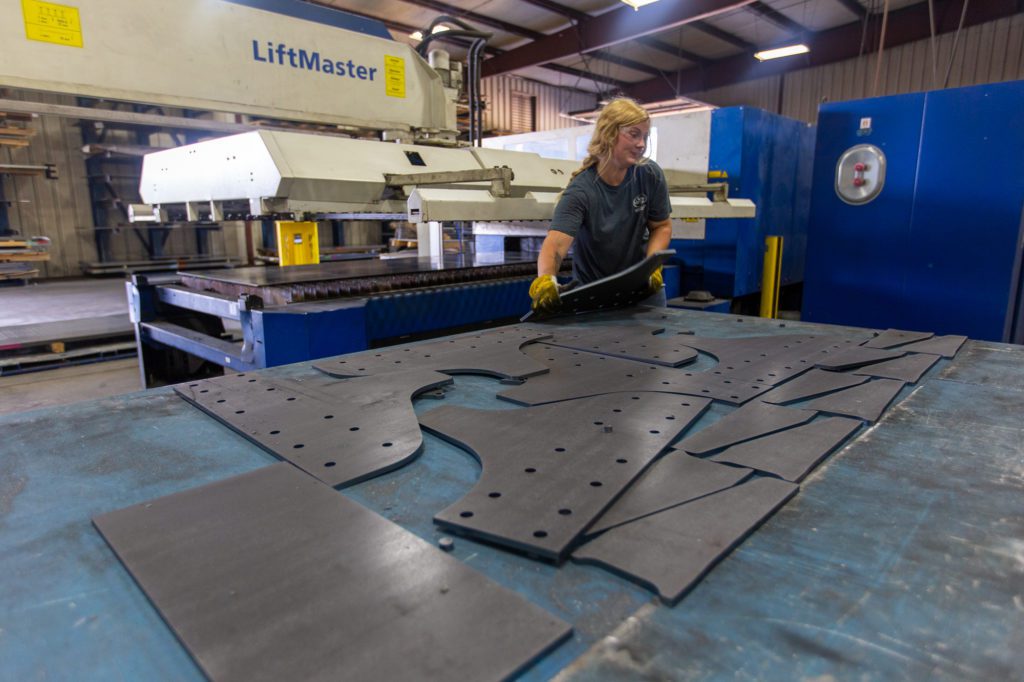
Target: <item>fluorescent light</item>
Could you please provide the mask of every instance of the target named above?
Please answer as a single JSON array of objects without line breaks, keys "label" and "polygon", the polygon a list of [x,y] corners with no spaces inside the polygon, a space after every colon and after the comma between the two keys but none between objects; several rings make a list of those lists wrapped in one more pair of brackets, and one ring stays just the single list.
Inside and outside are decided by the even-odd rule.
[{"label": "fluorescent light", "polygon": [[798,44],[757,52],[753,56],[760,61],[764,61],[784,57],[807,53],[809,52],[809,47],[803,44]]},{"label": "fluorescent light", "polygon": [[658,0],[621,0],[626,4],[632,6],[636,10],[645,5],[651,4]]},{"label": "fluorescent light", "polygon": [[420,41],[423,39],[423,35],[421,31],[416,31],[410,34],[408,36],[414,40]]},{"label": "fluorescent light", "polygon": [[[441,24],[434,27],[431,32],[435,34],[443,32],[450,30],[450,27]],[[420,41],[423,40],[423,33],[420,31],[416,31],[408,35],[414,40]]]}]

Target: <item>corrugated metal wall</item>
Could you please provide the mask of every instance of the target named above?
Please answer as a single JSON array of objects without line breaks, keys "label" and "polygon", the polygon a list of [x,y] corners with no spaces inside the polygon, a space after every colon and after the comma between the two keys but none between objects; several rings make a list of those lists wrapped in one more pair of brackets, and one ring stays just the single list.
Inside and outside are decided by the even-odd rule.
[{"label": "corrugated metal wall", "polygon": [[[51,261],[40,264],[40,275],[44,277],[60,277],[80,274],[79,261],[95,261],[96,253],[92,227],[93,223],[80,133],[74,121],[61,117],[43,116],[33,120],[32,127],[38,131],[27,148],[0,147],[0,158],[4,163],[37,165],[55,163],[60,179],[50,180],[40,177],[4,176],[4,195],[12,203],[8,213],[10,225],[23,236],[45,236],[51,239]],[[33,93],[33,100],[54,104],[75,104],[74,97]],[[7,94],[12,99],[27,99],[15,91]]]},{"label": "corrugated metal wall", "polygon": [[561,115],[572,111],[591,110],[596,106],[596,96],[584,92],[556,87],[510,75],[501,75],[482,79],[483,96],[486,104],[484,115],[484,129],[499,132],[510,132],[514,130],[512,120],[512,97],[513,93],[533,96],[537,98],[536,130],[541,131],[574,126],[575,122]]},{"label": "corrugated metal wall", "polygon": [[[948,69],[954,41],[954,32],[936,37],[936,74],[933,80],[933,63],[928,39],[884,50],[881,73],[875,90],[876,55],[872,54],[833,64],[793,72],[785,75],[752,81],[692,94],[694,98],[721,106],[750,105],[809,122],[816,121],[818,104],[822,103],[920,91],[941,87]],[[962,32],[949,75],[948,87],[957,87],[1011,80],[1024,79],[1024,13],[968,28]]]}]

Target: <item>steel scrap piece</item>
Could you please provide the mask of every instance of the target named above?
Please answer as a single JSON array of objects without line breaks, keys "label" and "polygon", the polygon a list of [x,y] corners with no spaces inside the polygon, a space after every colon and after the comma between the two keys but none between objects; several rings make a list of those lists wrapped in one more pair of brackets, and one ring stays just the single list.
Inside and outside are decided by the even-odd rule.
[{"label": "steel scrap piece", "polygon": [[785,383],[778,386],[771,391],[761,396],[760,401],[776,404],[785,404],[803,400],[864,383],[868,380],[866,376],[829,371],[818,369],[813,369]]},{"label": "steel scrap piece", "polygon": [[549,311],[531,310],[522,317],[521,321],[544,319],[553,317],[571,315],[635,305],[650,297],[653,293],[649,288],[649,279],[656,269],[663,266],[676,253],[674,248],[655,252],[641,261],[618,273],[561,293],[558,308]]},{"label": "steel scrap piece", "polygon": [[809,409],[794,409],[757,401],[734,410],[717,421],[689,436],[675,447],[694,455],[703,455],[745,441],[763,436],[804,423],[812,419],[816,414]]},{"label": "steel scrap piece", "polygon": [[914,353],[896,359],[866,366],[856,370],[853,374],[882,378],[895,379],[911,383],[915,383],[940,359],[940,355],[920,354]]},{"label": "steel scrap piece", "polygon": [[827,456],[844,442],[862,424],[859,420],[840,417],[829,417],[736,445],[710,457],[713,461],[747,467],[766,473],[772,474],[790,482],[798,483]]},{"label": "steel scrap piece", "polygon": [[255,373],[243,373],[175,386],[175,391],[182,397],[274,455],[292,463],[328,485],[347,486],[400,467],[415,458],[422,445],[422,437],[411,402],[416,395],[454,382],[450,377],[428,370],[414,370],[367,378],[352,379],[314,388],[294,380],[268,380]]},{"label": "steel scrap piece", "polygon": [[934,334],[930,332],[918,332],[892,329],[888,329],[862,344],[864,347],[871,348],[889,349],[898,347],[907,344],[932,338]]},{"label": "steel scrap piece", "polygon": [[723,558],[760,524],[779,508],[798,491],[798,485],[771,478],[759,478],[663,511],[609,530],[575,550],[572,555],[573,561],[605,567],[653,590],[668,604],[675,604]]},{"label": "steel scrap piece", "polygon": [[854,417],[869,422],[877,421],[891,402],[895,399],[905,384],[903,381],[890,379],[875,379],[860,385],[826,395],[801,405],[801,409],[815,410],[831,414]]},{"label": "steel scrap piece", "polygon": [[953,358],[967,339],[967,336],[957,335],[949,335],[945,336],[938,336],[900,347],[901,351],[939,355],[946,358]]},{"label": "steel scrap piece", "polygon": [[692,456],[675,449],[659,459],[640,476],[635,482],[587,531],[587,535],[593,535],[666,509],[736,485],[746,479],[753,473],[751,469],[727,466]]},{"label": "steel scrap piece", "polygon": [[693,372],[678,368],[666,368],[600,355],[550,346],[543,343],[525,347],[524,352],[550,369],[548,373],[530,378],[523,384],[498,393],[499,398],[523,405],[535,405],[623,391],[666,392],[710,398],[735,405],[743,403],[770,390],[770,385],[741,380],[708,372]]},{"label": "steel scrap piece", "polygon": [[350,500],[288,464],[278,463],[252,472],[95,517],[95,526],[209,679],[213,682],[330,679],[363,680],[508,679],[570,635],[570,626],[392,522]]},{"label": "steel scrap piece", "polygon": [[710,400],[654,393],[624,392],[517,410],[478,410],[445,405],[420,415],[421,426],[471,452],[480,462],[483,470],[475,486],[462,498],[435,516],[435,522],[446,528],[556,561],[563,558],[583,532],[660,453],[708,407]]},{"label": "steel scrap piece", "polygon": [[528,328],[522,325],[515,325],[409,346],[398,346],[323,359],[313,364],[315,368],[331,376],[344,377],[375,375],[412,369],[436,371],[448,374],[483,374],[505,379],[523,378],[547,372],[547,367],[522,353],[520,347],[550,338],[551,334]]},{"label": "steel scrap piece", "polygon": [[534,328],[552,334],[552,338],[543,341],[544,344],[670,367],[678,367],[696,360],[698,353],[684,343],[687,337],[675,334],[665,335],[663,327],[635,326],[609,326],[579,327],[539,325]]}]

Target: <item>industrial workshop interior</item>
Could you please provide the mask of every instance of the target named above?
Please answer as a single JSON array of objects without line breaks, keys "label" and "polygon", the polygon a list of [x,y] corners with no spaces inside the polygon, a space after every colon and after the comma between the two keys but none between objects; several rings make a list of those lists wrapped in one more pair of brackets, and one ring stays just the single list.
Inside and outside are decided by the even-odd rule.
[{"label": "industrial workshop interior", "polygon": [[1024,0],[0,0],[0,680],[350,681],[631,680],[1023,680],[1024,666]]}]

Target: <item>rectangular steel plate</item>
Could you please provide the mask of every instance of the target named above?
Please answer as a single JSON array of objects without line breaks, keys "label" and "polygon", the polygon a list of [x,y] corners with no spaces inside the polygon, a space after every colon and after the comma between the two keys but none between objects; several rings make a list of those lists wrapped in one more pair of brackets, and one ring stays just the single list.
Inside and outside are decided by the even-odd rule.
[{"label": "rectangular steel plate", "polygon": [[571,627],[397,525],[372,512],[284,462],[249,473],[96,517],[93,523],[202,669],[214,682],[340,679],[378,681],[445,679],[500,680],[510,677],[569,635]]}]

